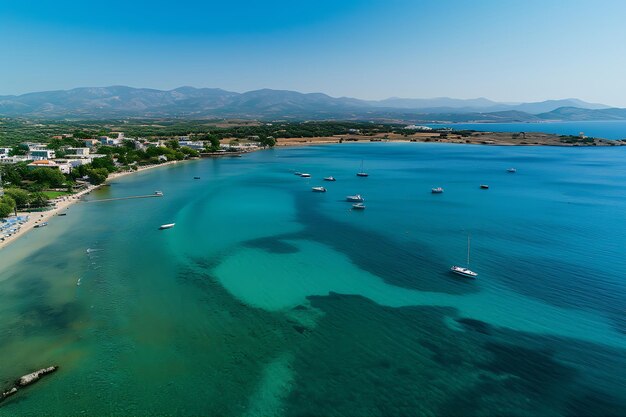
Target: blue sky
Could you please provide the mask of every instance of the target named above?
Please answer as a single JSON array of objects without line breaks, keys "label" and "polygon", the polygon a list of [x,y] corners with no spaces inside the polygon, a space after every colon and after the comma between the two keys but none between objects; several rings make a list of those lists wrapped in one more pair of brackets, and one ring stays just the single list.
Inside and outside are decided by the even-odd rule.
[{"label": "blue sky", "polygon": [[0,0],[0,95],[85,86],[125,85],[165,89],[186,85],[244,91],[262,88],[288,89],[370,99],[391,97],[426,97],[449,96],[463,98],[485,97],[502,101],[527,101],[572,97],[626,107],[626,31],[622,27],[626,12],[626,1],[618,0],[466,0],[321,0],[213,1],[111,0],[73,1],[55,0]]}]

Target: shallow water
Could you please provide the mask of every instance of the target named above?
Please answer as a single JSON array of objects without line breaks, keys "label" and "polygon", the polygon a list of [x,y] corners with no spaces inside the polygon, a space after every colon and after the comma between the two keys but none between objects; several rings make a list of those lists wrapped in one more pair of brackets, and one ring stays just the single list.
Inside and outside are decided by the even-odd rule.
[{"label": "shallow water", "polygon": [[[0,253],[0,386],[37,368],[57,363],[61,370],[1,404],[0,415],[452,415],[621,415],[626,408],[626,288],[621,270],[626,269],[626,172],[624,148],[487,147],[443,144],[349,144],[271,150],[231,159],[193,161],[125,177],[88,196],[88,200],[163,192],[164,198],[82,203],[71,207],[68,216],[54,218],[47,229],[33,231]],[[472,267],[481,275],[473,282],[448,274],[449,265],[465,262],[467,232],[472,236]],[[344,196],[356,193],[365,195],[367,210],[354,212]],[[371,177],[356,178],[362,159]],[[176,228],[158,232],[158,225],[176,221]],[[328,193],[311,193],[315,185],[326,185]],[[311,172],[311,179],[296,177],[292,171]],[[445,193],[432,196],[429,188],[443,186]],[[328,174],[339,179],[334,184],[320,181]],[[516,175],[505,171],[516,166]]]}]

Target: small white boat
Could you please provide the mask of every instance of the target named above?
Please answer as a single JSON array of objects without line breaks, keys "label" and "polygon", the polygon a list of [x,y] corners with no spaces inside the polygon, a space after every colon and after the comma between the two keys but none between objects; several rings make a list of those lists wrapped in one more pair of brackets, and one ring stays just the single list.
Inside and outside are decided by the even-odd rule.
[{"label": "small white boat", "polygon": [[360,203],[364,202],[364,198],[359,194],[355,195],[345,197],[347,198],[345,199],[350,202],[355,202]]},{"label": "small white boat", "polygon": [[37,224],[33,227],[35,228],[39,228],[47,226],[49,224],[46,222],[44,222],[40,224]]},{"label": "small white boat", "polygon": [[352,208],[358,210],[363,210],[367,207],[362,203],[356,203],[352,205]]},{"label": "small white boat", "polygon": [[163,192],[161,191],[155,191],[154,194],[156,196],[163,196]]},{"label": "small white boat", "polygon": [[317,186],[319,187],[312,187],[312,191],[315,192],[325,192],[327,191],[325,187]]},{"label": "small white boat", "polygon": [[475,279],[479,274],[469,269],[470,261],[470,236],[468,233],[467,250],[467,267],[456,266],[456,265],[451,267],[450,270],[452,273],[463,276],[467,278]]},{"label": "small white boat", "polygon": [[485,184],[481,184],[480,187],[482,189],[489,189],[489,186]]},{"label": "small white boat", "polygon": [[172,228],[175,226],[175,223],[170,223],[172,224],[164,224],[159,227],[159,230],[162,230]]},{"label": "small white boat", "polygon": [[326,177],[325,176],[324,181],[336,181],[336,179],[332,176],[328,176],[330,177]]},{"label": "small white boat", "polygon": [[364,171],[363,168],[363,160],[361,163],[361,167],[360,171],[355,174],[360,177],[368,177],[369,174]]},{"label": "small white boat", "polygon": [[508,167],[507,172],[511,173],[515,173],[516,171],[516,169],[514,168],[509,168]]},{"label": "small white boat", "polygon": [[300,176],[306,178],[310,178],[311,176],[310,174],[306,173],[301,173]]},{"label": "small white boat", "polygon": [[435,194],[439,194],[444,192],[443,188],[441,187],[431,188],[431,193]]}]

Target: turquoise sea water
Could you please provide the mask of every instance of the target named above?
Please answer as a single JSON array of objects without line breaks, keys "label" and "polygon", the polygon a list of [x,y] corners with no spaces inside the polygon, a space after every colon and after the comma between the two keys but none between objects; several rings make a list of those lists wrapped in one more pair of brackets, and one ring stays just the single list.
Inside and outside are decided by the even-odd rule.
[{"label": "turquoise sea water", "polygon": [[551,133],[561,135],[579,135],[581,131],[587,136],[609,139],[626,139],[626,121],[622,120],[614,121],[586,121],[564,122],[524,123],[468,123],[440,124],[428,125],[434,127],[449,127],[460,130],[467,129],[479,131],[514,132],[536,132]]},{"label": "turquoise sea water", "polygon": [[[17,376],[55,363],[61,370],[1,404],[0,415],[225,415],[229,416],[378,415],[623,415],[626,405],[626,223],[626,148],[490,147],[452,144],[376,143],[320,146],[269,150],[231,159],[193,161],[128,176],[88,196],[88,200],[164,192],[164,198],[81,203],[0,252],[0,386],[9,385]],[[466,233],[472,234],[472,268],[481,274],[472,282],[448,274],[449,265],[465,262]],[[358,192],[366,197],[366,211],[352,211],[344,196]],[[362,159],[370,177],[356,177]],[[176,228],[158,232],[157,226],[176,221]],[[310,192],[315,185],[327,186],[327,194]],[[431,187],[443,186],[445,193],[432,196]],[[293,171],[312,173],[310,180],[293,175]],[[337,177],[335,184],[320,181],[327,174]],[[505,171],[516,166],[516,175]]]}]

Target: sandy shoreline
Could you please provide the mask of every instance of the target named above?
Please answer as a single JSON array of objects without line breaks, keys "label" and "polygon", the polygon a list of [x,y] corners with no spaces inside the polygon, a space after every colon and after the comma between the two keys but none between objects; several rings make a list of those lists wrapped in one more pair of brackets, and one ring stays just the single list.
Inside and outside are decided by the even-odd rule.
[{"label": "sandy shoreline", "polygon": [[9,237],[6,237],[4,241],[0,241],[0,250],[19,239],[21,236],[34,229],[35,225],[49,221],[53,217],[66,210],[72,205],[81,201],[81,197],[101,187],[105,184],[111,181],[124,176],[133,174],[138,172],[142,172],[154,168],[161,167],[177,163],[183,161],[172,161],[161,164],[147,166],[139,168],[137,171],[129,171],[118,173],[114,173],[109,176],[104,184],[96,185],[90,185],[85,189],[75,194],[57,199],[53,208],[44,212],[18,212],[18,216],[29,216],[29,220],[24,223],[16,233]]},{"label": "sandy shoreline", "polygon": [[440,143],[503,146],[548,146],[571,147],[604,146],[625,146],[626,142],[618,140],[610,140],[599,138],[585,138],[535,132],[474,132],[461,134],[457,132],[442,133],[436,132],[417,132],[405,135],[396,133],[379,133],[371,135],[350,134],[320,137],[276,138],[276,147],[323,145],[321,144],[387,142],[405,142]]}]

